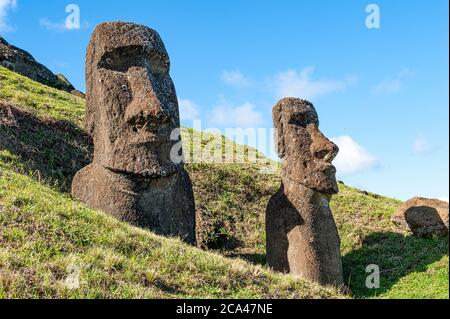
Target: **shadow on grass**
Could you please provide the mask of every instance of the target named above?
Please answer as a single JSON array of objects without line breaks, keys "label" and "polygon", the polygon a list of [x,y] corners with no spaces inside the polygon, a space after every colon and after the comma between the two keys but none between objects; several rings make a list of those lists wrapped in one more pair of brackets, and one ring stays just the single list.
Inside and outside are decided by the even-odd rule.
[{"label": "shadow on grass", "polygon": [[22,173],[30,174],[39,181],[57,187],[60,191],[69,192],[73,177],[78,170],[90,163],[93,148],[91,140],[88,135],[73,123],[65,121],[45,120],[38,118],[32,114],[6,104],[0,103],[0,150],[6,150],[18,157],[18,162],[7,163],[7,159],[0,159],[10,165],[12,169],[18,170]]},{"label": "shadow on grass", "polygon": [[257,265],[265,266],[266,264],[266,256],[265,254],[251,253],[247,253],[233,252],[227,251],[229,252],[224,253],[227,257],[232,258],[236,258],[244,260],[252,264]]},{"label": "shadow on grass", "polygon": [[[404,236],[398,233],[386,232],[387,233],[373,233],[364,238],[362,247],[349,253],[343,257],[344,275],[351,290],[354,297],[363,298],[376,296],[386,292],[403,277],[414,272],[424,272],[430,264],[440,260],[443,256],[448,255],[449,247],[448,242],[448,238],[438,238],[422,239],[411,236]],[[366,273],[366,267],[371,264],[378,265],[380,269],[380,288],[376,289],[370,289],[366,287],[366,278],[372,273]]]}]

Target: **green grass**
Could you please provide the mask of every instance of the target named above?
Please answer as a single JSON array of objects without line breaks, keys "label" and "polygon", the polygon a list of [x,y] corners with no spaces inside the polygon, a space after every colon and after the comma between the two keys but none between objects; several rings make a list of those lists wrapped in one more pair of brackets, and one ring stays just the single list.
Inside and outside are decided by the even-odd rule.
[{"label": "green grass", "polygon": [[[341,236],[343,261],[345,274],[354,296],[361,297],[402,298],[448,298],[449,291],[448,278],[448,250],[448,238],[419,239],[411,235],[407,230],[398,228],[390,219],[401,202],[373,194],[366,194],[358,190],[341,185],[339,195],[335,196],[331,204]],[[371,264],[380,266],[381,280],[379,289],[368,289],[365,285],[366,275],[366,267]]]},{"label": "green grass", "polygon": [[[92,146],[83,129],[84,101],[69,94],[46,87],[0,67],[0,101],[16,106],[13,113],[0,122],[0,297],[9,298],[31,297],[112,298],[145,297],[168,298],[178,297],[197,298],[233,297],[266,298],[335,298],[344,296],[334,291],[272,272],[265,267],[264,213],[268,200],[280,185],[279,173],[265,174],[262,169],[274,164],[259,154],[260,164],[187,164],[192,179],[199,222],[200,245],[205,251],[187,246],[175,239],[167,239],[122,223],[71,200],[68,194],[73,174],[91,160]],[[389,220],[401,202],[392,199],[365,192],[340,184],[340,192],[331,203],[341,237],[345,277],[354,298],[448,298],[448,238],[417,239],[395,225]],[[219,147],[226,142],[224,138],[183,128],[184,151],[189,152],[194,139],[201,139],[201,146]],[[366,265],[378,264],[381,272],[381,286],[377,289],[366,289]],[[69,291],[63,284],[69,265],[80,267],[81,288]],[[236,144],[236,153],[247,154],[255,150]]]},{"label": "green grass", "polygon": [[[0,297],[7,298],[192,298],[312,298],[339,297],[335,291],[271,272],[263,267],[250,265],[241,260],[233,260],[189,246],[176,239],[170,239],[157,236],[147,231],[132,227],[74,201],[68,196],[41,184],[28,177],[9,170],[6,165],[0,164]],[[80,289],[70,290],[64,284],[71,266],[78,267],[80,272]],[[14,157],[4,152],[3,157]]]},{"label": "green grass", "polygon": [[0,100],[21,106],[22,109],[31,113],[36,116],[43,118],[51,118],[55,120],[59,120],[71,122],[81,127],[84,116],[84,100],[80,98],[62,91],[40,84],[18,74],[10,71],[6,68],[0,67]]}]

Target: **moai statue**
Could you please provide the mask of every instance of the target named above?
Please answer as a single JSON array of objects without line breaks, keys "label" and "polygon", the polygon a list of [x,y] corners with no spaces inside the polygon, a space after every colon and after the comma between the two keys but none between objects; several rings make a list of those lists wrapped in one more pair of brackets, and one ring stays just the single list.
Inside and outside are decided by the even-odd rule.
[{"label": "moai statue", "polygon": [[190,178],[184,169],[179,131],[180,124],[178,102],[174,86],[169,73],[169,58],[163,43],[157,32],[145,26],[122,22],[111,22],[97,26],[88,45],[86,59],[86,107],[85,125],[94,142],[93,163],[76,173],[72,186],[72,196],[119,219],[141,227],[148,228],[158,234],[169,236],[177,236],[189,243],[195,243],[195,217],[194,198]]},{"label": "moai statue", "polygon": [[273,118],[277,139],[278,153],[282,161],[282,184],[280,190],[270,199],[266,213],[267,262],[274,270],[295,275],[323,285],[332,285],[342,287],[344,283],[340,253],[340,240],[333,216],[329,206],[331,195],[338,193],[338,185],[335,177],[336,169],[331,163],[338,153],[338,147],[324,136],[319,130],[318,116],[313,105],[305,100],[292,98],[286,98],[278,102],[273,109]]}]

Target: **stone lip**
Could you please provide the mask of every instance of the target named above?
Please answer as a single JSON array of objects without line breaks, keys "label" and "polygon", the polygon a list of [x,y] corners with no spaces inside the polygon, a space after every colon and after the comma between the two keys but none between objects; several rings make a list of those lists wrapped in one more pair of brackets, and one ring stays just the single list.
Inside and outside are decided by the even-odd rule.
[{"label": "stone lip", "polygon": [[71,93],[76,88],[61,75],[56,75],[43,65],[36,61],[32,55],[27,52],[8,43],[4,38],[0,37],[0,65],[29,78],[35,81],[54,88]]},{"label": "stone lip", "polygon": [[400,206],[394,216],[392,217],[392,221],[399,226],[409,230],[417,237],[426,238],[434,236],[448,236],[449,230],[449,203],[435,199],[432,199],[420,197],[414,197]]}]

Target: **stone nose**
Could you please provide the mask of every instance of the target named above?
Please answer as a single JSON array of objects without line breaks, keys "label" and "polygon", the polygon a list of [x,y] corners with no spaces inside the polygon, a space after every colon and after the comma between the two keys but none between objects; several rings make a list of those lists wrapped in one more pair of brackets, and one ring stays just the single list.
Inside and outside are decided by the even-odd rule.
[{"label": "stone nose", "polygon": [[145,68],[133,69],[135,68],[129,70],[128,75],[128,79],[130,86],[132,97],[132,99],[125,112],[125,117],[128,122],[138,123],[143,125],[148,124],[156,125],[166,123],[169,119],[169,113],[166,109],[162,100],[161,92],[159,92],[156,81],[152,75]]},{"label": "stone nose", "polygon": [[322,160],[326,162],[330,163],[334,160],[337,155],[339,151],[338,146],[327,138],[321,133],[317,127],[315,127],[309,130],[312,138],[312,143],[310,147],[313,154],[315,158]]}]

